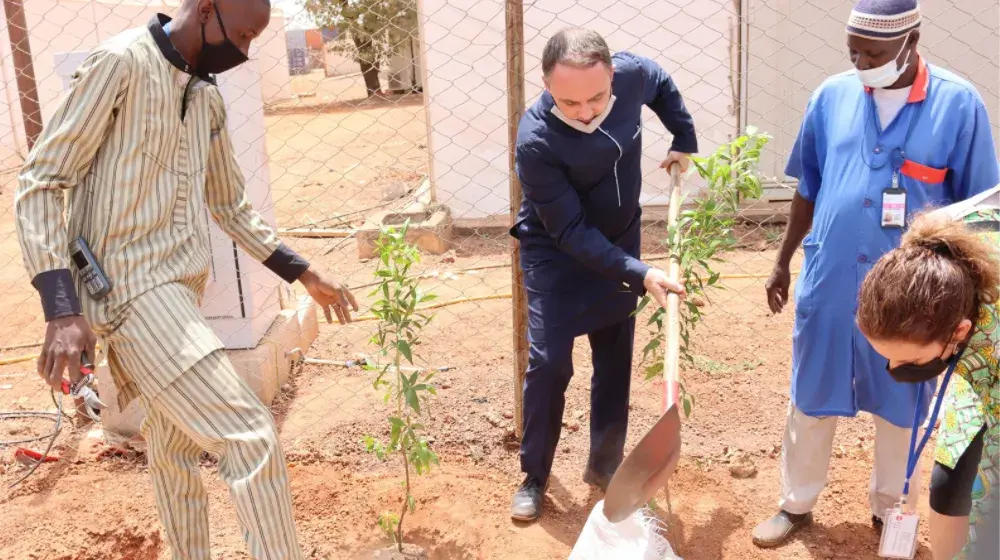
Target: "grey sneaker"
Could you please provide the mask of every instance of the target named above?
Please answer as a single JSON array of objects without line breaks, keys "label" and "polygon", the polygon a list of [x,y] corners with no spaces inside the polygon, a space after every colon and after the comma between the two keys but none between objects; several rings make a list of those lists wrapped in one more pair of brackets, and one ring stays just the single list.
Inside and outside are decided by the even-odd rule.
[{"label": "grey sneaker", "polygon": [[770,548],[782,545],[798,530],[812,523],[813,517],[811,513],[801,514],[792,514],[782,510],[772,517],[756,526],[752,533],[753,543],[762,548]]},{"label": "grey sneaker", "polygon": [[511,516],[514,520],[528,522],[537,520],[541,516],[543,498],[546,488],[537,478],[528,475],[513,496],[511,508]]}]

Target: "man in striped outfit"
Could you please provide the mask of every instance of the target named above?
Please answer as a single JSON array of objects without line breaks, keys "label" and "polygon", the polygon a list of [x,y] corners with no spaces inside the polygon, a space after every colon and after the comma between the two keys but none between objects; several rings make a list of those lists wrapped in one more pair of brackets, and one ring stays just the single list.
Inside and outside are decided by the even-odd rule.
[{"label": "man in striped outfit", "polygon": [[[103,339],[121,408],[137,397],[148,413],[142,429],[149,446],[149,462],[159,513],[175,559],[208,559],[210,555],[207,496],[199,476],[199,455],[203,449],[220,456],[220,475],[230,488],[251,554],[257,560],[303,559],[297,540],[285,462],[272,416],[233,369],[220,341],[198,311],[211,264],[205,208],[241,248],[288,282],[300,281],[331,320],[334,311],[342,323],[350,320],[349,307],[357,308],[352,295],[344,287],[312,270],[307,262],[284,244],[249,204],[226,127],[226,110],[213,76],[246,62],[250,44],[269,25],[270,7],[268,0],[184,0],[174,20],[159,14],[146,27],[127,31],[98,46],[75,73],[70,92],[60,104],[25,163],[16,197],[17,228],[26,267],[40,296],[48,328],[37,372],[55,388],[67,370],[71,380],[78,379],[82,351],[93,357],[97,335]],[[69,242],[83,237],[113,286],[104,297],[77,297],[86,287],[71,259]],[[64,194],[69,203],[64,221]]]}]

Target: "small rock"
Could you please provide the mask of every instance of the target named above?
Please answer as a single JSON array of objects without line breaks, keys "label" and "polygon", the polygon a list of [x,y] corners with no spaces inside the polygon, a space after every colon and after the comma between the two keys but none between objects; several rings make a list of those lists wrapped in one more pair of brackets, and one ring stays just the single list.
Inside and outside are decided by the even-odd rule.
[{"label": "small rock", "polygon": [[490,423],[493,427],[499,427],[503,422],[499,415],[495,413],[488,413],[483,415],[489,424]]},{"label": "small rock", "polygon": [[382,187],[382,201],[392,201],[401,198],[407,194],[407,189],[405,184],[401,182],[392,182]]},{"label": "small rock", "polygon": [[692,298],[691,299],[691,303],[695,306],[700,308],[705,306],[705,301],[703,298],[699,297],[694,297]]},{"label": "small rock", "polygon": [[580,424],[577,422],[572,422],[567,425],[567,429],[572,432],[578,432],[580,428]]},{"label": "small rock", "polygon": [[839,459],[844,457],[844,452],[842,448],[839,448],[834,451],[834,456]]},{"label": "small rock", "polygon": [[469,445],[469,455],[474,462],[478,463],[482,461],[484,457],[484,452],[481,446],[477,445]]},{"label": "small rock", "polygon": [[580,420],[585,416],[585,412],[581,410],[576,410],[578,411],[574,411],[573,416],[576,420]]},{"label": "small rock", "polygon": [[563,445],[562,450],[565,453],[569,453],[571,452],[571,448],[568,446],[564,446]]},{"label": "small rock", "polygon": [[456,421],[454,417],[450,415],[445,415],[443,422],[446,424],[454,424]]},{"label": "small rock", "polygon": [[446,390],[451,388],[452,386],[450,383],[444,382],[438,386],[438,388]]},{"label": "small rock", "polygon": [[455,258],[452,256],[449,256],[442,258],[442,263],[448,263],[450,264],[455,262]]},{"label": "small rock", "polygon": [[730,466],[730,473],[734,478],[743,479],[747,479],[755,477],[757,473],[757,469],[752,461],[744,461],[746,462],[737,463]]},{"label": "small rock", "polygon": [[502,416],[506,419],[513,419],[514,415],[513,413],[509,412],[504,412]]},{"label": "small rock", "polygon": [[292,388],[290,384],[286,383],[281,385],[280,390],[281,392],[285,393],[290,392]]}]

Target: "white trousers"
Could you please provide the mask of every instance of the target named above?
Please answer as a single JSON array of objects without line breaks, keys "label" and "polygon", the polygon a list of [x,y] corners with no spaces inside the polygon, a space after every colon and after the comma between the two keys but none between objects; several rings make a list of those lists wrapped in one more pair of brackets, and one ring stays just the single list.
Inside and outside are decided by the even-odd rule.
[{"label": "white trousers", "polygon": [[[804,514],[813,510],[826,483],[837,421],[837,417],[813,417],[807,415],[790,403],[784,436],[781,471],[781,498],[779,504],[781,509],[793,514]],[[869,503],[873,515],[883,518],[887,509],[892,508],[900,499],[904,486],[910,434],[911,430],[907,428],[900,428],[873,414],[876,431],[874,450],[874,463],[869,486]],[[920,469],[918,465],[910,485],[910,504],[916,505],[916,499],[920,493]]]}]

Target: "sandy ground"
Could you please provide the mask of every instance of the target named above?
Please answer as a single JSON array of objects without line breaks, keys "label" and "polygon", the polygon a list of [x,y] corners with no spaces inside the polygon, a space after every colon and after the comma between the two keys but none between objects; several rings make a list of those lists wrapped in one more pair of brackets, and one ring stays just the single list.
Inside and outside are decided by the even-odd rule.
[{"label": "sandy ground", "polygon": [[[684,456],[670,490],[673,517],[661,511],[676,551],[686,559],[876,559],[877,534],[870,528],[867,495],[874,432],[868,417],[842,421],[827,488],[816,510],[816,524],[783,548],[761,552],[749,542],[752,526],[775,511],[779,488],[780,445],[787,405],[792,313],[773,316],[765,309],[762,278],[727,279],[704,305],[705,320],[693,338],[698,367],[684,371],[684,379],[698,400],[692,417],[684,422]],[[407,539],[426,548],[434,559],[566,559],[599,494],[581,481],[588,445],[590,352],[582,338],[573,357],[577,372],[569,390],[564,429],[542,520],[529,526],[512,523],[508,515],[509,497],[521,478],[512,427],[514,392],[510,299],[496,299],[443,307],[427,331],[417,359],[423,365],[452,368],[438,376],[439,396],[424,418],[442,465],[414,482],[418,511],[406,520]],[[386,544],[375,523],[379,513],[400,506],[401,463],[395,459],[382,463],[362,450],[362,436],[387,434],[386,411],[366,372],[357,369],[305,365],[273,406],[289,461],[300,540],[309,558],[361,558]],[[145,461],[142,454],[96,461],[76,450],[88,430],[66,426],[57,442],[58,463],[45,466],[13,492],[5,488],[21,471],[8,449],[0,449],[1,559],[65,560],[170,558],[157,518]],[[275,115],[268,118],[274,197],[280,226],[322,223],[332,228],[356,224],[395,181],[414,186],[426,172],[425,124],[420,110],[407,106],[363,111]],[[423,284],[445,301],[460,297],[510,293],[510,269],[502,267],[461,275],[462,268],[510,264],[507,239],[483,235],[458,239],[450,254],[426,257],[418,269],[439,274]],[[5,345],[39,342],[44,333],[36,296],[24,276],[10,214],[11,188],[3,190],[6,217],[0,221],[0,314]],[[353,286],[371,281],[374,264],[359,261],[353,240],[288,239],[293,247]],[[203,470],[211,498],[213,558],[247,559],[232,504],[208,457]],[[0,410],[51,410],[49,399],[28,362],[0,367]],[[372,321],[324,327],[309,356],[342,361],[371,350]],[[729,254],[721,268],[729,274],[762,275],[768,271],[775,251],[775,231],[747,231],[742,248]],[[645,381],[638,365],[634,368],[629,446],[633,446],[659,415],[661,385]],[[0,440],[44,432],[51,424],[36,421],[0,423]],[[758,473],[750,479],[733,478],[728,463],[733,454],[749,456]],[[649,336],[646,328],[638,329],[636,363]],[[659,228],[646,234],[649,250],[664,233]],[[3,358],[32,353],[32,348],[6,351]],[[363,309],[371,301],[365,289],[360,291]],[[924,546],[917,557],[931,558]]]}]

